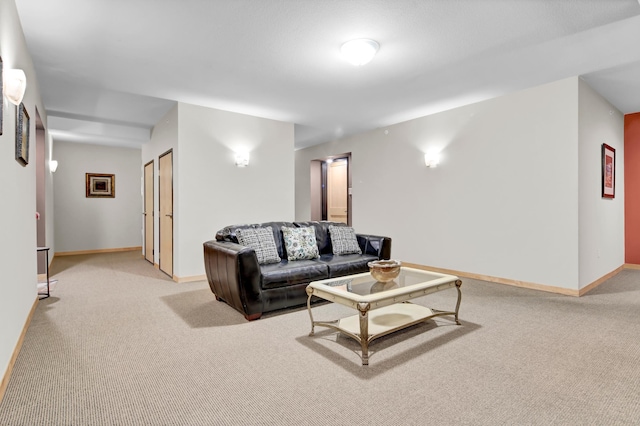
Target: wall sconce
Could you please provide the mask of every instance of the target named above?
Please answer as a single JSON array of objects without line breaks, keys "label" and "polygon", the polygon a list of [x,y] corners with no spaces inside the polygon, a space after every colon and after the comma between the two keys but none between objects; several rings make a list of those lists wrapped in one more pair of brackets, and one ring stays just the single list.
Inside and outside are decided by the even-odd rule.
[{"label": "wall sconce", "polygon": [[26,89],[26,76],[23,70],[19,69],[9,69],[4,71],[3,83],[4,93],[8,100],[14,105],[19,106],[24,96]]},{"label": "wall sconce", "polygon": [[238,167],[245,167],[249,165],[249,153],[236,153],[235,156],[235,165]]},{"label": "wall sconce", "polygon": [[51,172],[56,172],[56,171],[58,167],[58,161],[56,160],[50,160],[49,163],[49,167]]},{"label": "wall sconce", "polygon": [[440,157],[439,153],[428,153],[424,155],[424,159],[426,167],[432,168],[436,167],[439,163],[440,159]]}]

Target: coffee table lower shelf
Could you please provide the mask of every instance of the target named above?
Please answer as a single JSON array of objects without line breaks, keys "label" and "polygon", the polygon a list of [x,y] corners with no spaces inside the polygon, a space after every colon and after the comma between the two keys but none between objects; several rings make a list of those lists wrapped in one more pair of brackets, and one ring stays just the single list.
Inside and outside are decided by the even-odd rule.
[{"label": "coffee table lower shelf", "polygon": [[310,308],[309,313],[311,317],[312,329],[309,335],[313,337],[315,325],[334,329],[352,338],[361,344],[362,350],[361,356],[363,365],[368,365],[368,346],[371,341],[389,334],[426,321],[436,316],[453,315],[458,325],[457,312],[439,311],[408,302],[403,302],[390,305],[377,309],[360,312],[355,315],[333,321],[314,321]]}]

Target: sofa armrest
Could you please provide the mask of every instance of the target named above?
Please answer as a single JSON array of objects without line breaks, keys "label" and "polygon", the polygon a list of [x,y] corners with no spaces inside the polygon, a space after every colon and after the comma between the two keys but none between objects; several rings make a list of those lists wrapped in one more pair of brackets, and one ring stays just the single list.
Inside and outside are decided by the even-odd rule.
[{"label": "sofa armrest", "polygon": [[246,319],[255,319],[260,317],[262,313],[262,297],[260,284],[261,274],[255,251],[251,248],[230,242],[225,242],[212,240],[204,243],[204,255],[205,269],[210,288],[217,298],[222,299],[230,305],[245,315]]},{"label": "sofa armrest", "polygon": [[361,234],[356,234],[358,242],[363,254],[368,254],[377,256],[380,259],[390,259],[391,253],[391,238],[387,237]]}]

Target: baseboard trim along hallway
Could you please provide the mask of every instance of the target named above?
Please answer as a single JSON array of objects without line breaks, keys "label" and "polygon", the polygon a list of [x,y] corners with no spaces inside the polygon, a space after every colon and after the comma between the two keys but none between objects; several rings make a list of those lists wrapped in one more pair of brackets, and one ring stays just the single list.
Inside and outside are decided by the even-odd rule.
[{"label": "baseboard trim along hallway", "polygon": [[0,383],[0,402],[2,401],[10,379],[13,368],[23,343],[26,334],[39,301],[37,296],[33,304],[22,330],[19,338],[15,347],[9,363]]},{"label": "baseboard trim along hallway", "polygon": [[76,251],[58,252],[55,253],[55,256],[68,256],[89,254],[110,253],[117,252],[138,251],[142,251],[142,246],[136,246],[134,247],[112,248],[105,249],[89,250]]}]

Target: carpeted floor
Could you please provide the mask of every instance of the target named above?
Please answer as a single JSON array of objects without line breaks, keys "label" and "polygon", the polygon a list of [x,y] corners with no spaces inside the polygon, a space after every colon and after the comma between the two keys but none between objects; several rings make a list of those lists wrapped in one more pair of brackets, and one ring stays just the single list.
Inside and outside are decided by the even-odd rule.
[{"label": "carpeted floor", "polygon": [[[622,425],[640,423],[640,271],[625,270],[584,297],[574,298],[467,279],[463,279],[460,327],[444,317],[373,342],[369,367],[361,366],[357,342],[321,327],[309,338],[309,318],[305,308],[279,312],[250,323],[230,307],[215,300],[206,282],[175,284],[134,252],[56,258],[51,269],[58,282],[52,297],[39,302],[0,408],[0,425],[242,425],[293,424],[297,425],[398,424],[511,425],[540,424]],[[456,301],[454,289],[415,300],[429,307],[450,309]],[[328,303],[314,307],[316,319],[329,319],[353,313],[346,308]]]}]

